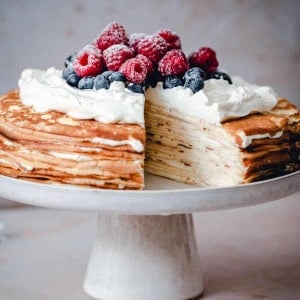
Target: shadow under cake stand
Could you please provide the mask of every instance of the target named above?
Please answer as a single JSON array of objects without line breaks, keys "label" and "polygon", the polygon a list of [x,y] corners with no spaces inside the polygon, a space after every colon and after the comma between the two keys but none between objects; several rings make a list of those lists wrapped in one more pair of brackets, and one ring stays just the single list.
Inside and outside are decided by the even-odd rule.
[{"label": "shadow under cake stand", "polygon": [[206,188],[200,188],[151,175],[146,174],[146,189],[142,191],[121,191],[92,189],[61,185],[50,185],[36,183],[0,176],[0,197],[24,203],[44,207],[99,212],[97,237],[90,259],[84,283],[84,289],[91,298],[109,300],[113,299],[124,300],[164,300],[197,299],[203,294],[203,283],[199,257],[195,241],[192,214],[194,212],[218,210],[248,206],[276,200],[290,195],[300,190],[300,171],[291,174],[264,181],[230,187]]}]

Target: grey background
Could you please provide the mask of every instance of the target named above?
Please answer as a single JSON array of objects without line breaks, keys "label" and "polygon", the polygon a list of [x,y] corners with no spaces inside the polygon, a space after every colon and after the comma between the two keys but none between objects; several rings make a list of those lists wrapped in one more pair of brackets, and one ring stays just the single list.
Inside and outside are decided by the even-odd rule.
[{"label": "grey background", "polygon": [[296,104],[300,104],[299,94],[300,90],[299,79],[300,55],[299,43],[300,39],[300,1],[264,0],[239,1],[235,0],[213,0],[207,1],[185,0],[164,1],[160,0],[144,1],[126,1],[116,0],[112,1],[80,0],[50,1],[0,0],[0,94],[16,87],[20,72],[26,67],[39,68],[46,68],[50,66],[61,68],[66,56],[94,40],[108,23],[116,20],[125,27],[128,33],[140,32],[153,33],[161,28],[169,28],[177,32],[181,37],[184,51],[188,54],[193,50],[202,46],[211,46],[216,50],[221,68],[226,70],[231,74],[239,74],[247,80],[260,84],[267,84],[273,86],[279,95],[289,98]]},{"label": "grey background", "polygon": [[[300,0],[211,0],[207,1],[193,0],[170,1],[156,0],[147,1],[95,0],[59,0],[0,0],[0,94],[16,86],[21,71],[26,67],[45,68],[52,66],[61,67],[66,56],[95,38],[107,23],[118,20],[130,32],[154,32],[160,28],[170,28],[180,33],[184,49],[188,53],[198,47],[206,45],[213,47],[217,52],[221,67],[233,74],[239,74],[249,81],[272,85],[279,94],[291,99],[300,106],[299,68],[300,64]],[[289,198],[263,205],[259,205],[242,209],[195,214],[195,230],[205,278],[205,299],[299,299],[299,219],[299,192]],[[33,208],[0,210],[0,219],[6,227],[0,233],[1,252],[0,275],[0,299],[87,299],[82,290],[84,274],[95,233],[95,216],[90,214]],[[0,206],[15,205],[0,199]]]}]

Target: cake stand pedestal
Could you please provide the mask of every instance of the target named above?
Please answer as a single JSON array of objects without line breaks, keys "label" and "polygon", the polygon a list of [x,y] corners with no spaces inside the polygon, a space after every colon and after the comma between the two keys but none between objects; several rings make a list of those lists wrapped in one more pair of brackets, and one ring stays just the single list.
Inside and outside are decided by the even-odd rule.
[{"label": "cake stand pedestal", "polygon": [[147,189],[140,191],[117,191],[81,188],[70,186],[39,184],[0,176],[0,197],[15,201],[44,207],[53,208],[94,211],[99,213],[98,219],[97,238],[90,259],[84,284],[84,288],[87,294],[96,299],[111,300],[146,300],[150,299],[163,300],[198,299],[203,291],[203,284],[199,258],[194,236],[192,212],[226,209],[247,206],[276,200],[300,191],[300,171],[295,173],[269,180],[231,187],[213,188],[198,188],[150,175],[145,176]]},{"label": "cake stand pedestal", "polygon": [[98,236],[91,255],[84,286],[85,291],[94,298],[101,299],[167,299],[198,299],[202,293],[203,287],[199,258],[194,237],[192,215],[188,214],[178,214],[180,215],[161,216],[98,215]]}]

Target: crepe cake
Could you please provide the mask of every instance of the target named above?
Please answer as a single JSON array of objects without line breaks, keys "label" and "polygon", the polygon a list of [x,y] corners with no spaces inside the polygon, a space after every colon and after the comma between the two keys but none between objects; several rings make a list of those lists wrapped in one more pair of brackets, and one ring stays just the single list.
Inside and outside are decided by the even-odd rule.
[{"label": "crepe cake", "polygon": [[94,187],[114,189],[142,189],[144,181],[143,167],[144,159],[144,153],[143,148],[145,137],[144,127],[134,124],[107,124],[92,120],[75,119],[63,113],[53,110],[42,113],[35,111],[31,106],[24,106],[20,100],[19,91],[13,91],[0,98],[0,173],[7,176],[41,182],[54,183],[64,183]]},{"label": "crepe cake", "polygon": [[150,35],[142,33],[128,35],[123,26],[116,22],[108,25],[94,41],[67,57],[63,70],[52,68],[45,70],[27,69],[22,72],[18,89],[1,97],[0,130],[0,174],[36,181],[64,183],[103,188],[122,189],[141,189],[144,185],[145,113],[147,134],[145,171],[172,179],[202,186],[212,186],[238,184],[285,174],[299,169],[299,111],[287,100],[279,99],[272,89],[266,86],[252,85],[238,77],[233,77],[221,70],[214,50],[209,47],[199,47],[187,57],[183,51],[179,35],[168,29],[162,29]]}]

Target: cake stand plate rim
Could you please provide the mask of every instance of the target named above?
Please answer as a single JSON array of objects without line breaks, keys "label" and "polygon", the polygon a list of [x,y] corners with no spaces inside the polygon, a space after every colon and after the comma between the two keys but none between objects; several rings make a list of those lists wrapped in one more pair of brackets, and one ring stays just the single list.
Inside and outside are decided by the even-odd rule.
[{"label": "cake stand plate rim", "polygon": [[[127,190],[107,190],[91,188],[83,188],[75,186],[63,185],[52,185],[11,178],[6,176],[0,175],[0,198],[11,200],[23,203],[42,207],[73,210],[94,211],[99,213],[134,214],[143,214],[147,215],[160,214],[174,214],[218,210],[242,207],[254,205],[272,201],[283,198],[300,191],[300,170],[286,175],[266,180],[251,183],[225,187],[214,187],[202,188],[175,182],[158,176],[150,175],[146,175],[146,185],[149,181],[149,189],[139,191]],[[155,190],[155,183],[160,187]]]}]

